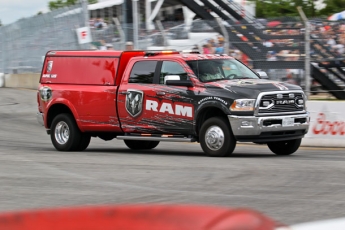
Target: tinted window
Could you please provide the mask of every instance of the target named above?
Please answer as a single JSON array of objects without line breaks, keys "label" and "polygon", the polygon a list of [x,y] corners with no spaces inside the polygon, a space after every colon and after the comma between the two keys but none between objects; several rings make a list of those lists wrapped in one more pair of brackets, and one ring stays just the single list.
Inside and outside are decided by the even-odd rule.
[{"label": "tinted window", "polygon": [[234,59],[210,59],[208,60],[187,61],[187,63],[193,71],[198,78],[203,82],[207,82],[221,80],[244,79],[258,79],[259,77],[250,69],[246,66],[240,62]]},{"label": "tinted window", "polygon": [[164,61],[162,65],[160,77],[160,84],[163,84],[164,82],[164,77],[167,75],[179,75],[181,80],[187,80],[187,74],[186,72],[180,64],[176,62],[166,61]]},{"label": "tinted window", "polygon": [[153,83],[153,80],[156,67],[157,63],[157,61],[143,61],[139,62],[136,62],[134,65],[130,75],[129,83]]}]

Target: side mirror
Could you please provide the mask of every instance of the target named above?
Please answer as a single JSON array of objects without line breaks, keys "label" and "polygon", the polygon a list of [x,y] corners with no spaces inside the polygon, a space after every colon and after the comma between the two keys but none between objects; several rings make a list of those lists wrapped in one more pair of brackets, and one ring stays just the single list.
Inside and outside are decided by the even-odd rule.
[{"label": "side mirror", "polygon": [[261,79],[269,79],[269,78],[266,72],[264,71],[258,71],[257,74]]},{"label": "side mirror", "polygon": [[168,84],[165,82],[172,80],[179,81],[180,80],[180,76],[178,75],[166,75],[164,78],[164,84]]},{"label": "side mirror", "polygon": [[169,75],[165,76],[164,80],[164,84],[168,85],[179,86],[185,86],[190,87],[194,86],[192,81],[190,80],[180,80],[180,76],[178,75]]}]

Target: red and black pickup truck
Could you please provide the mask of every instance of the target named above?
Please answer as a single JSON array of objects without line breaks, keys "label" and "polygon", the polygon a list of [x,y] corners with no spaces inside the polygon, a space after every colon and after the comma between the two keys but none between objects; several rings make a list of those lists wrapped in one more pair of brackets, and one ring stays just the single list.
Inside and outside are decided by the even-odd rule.
[{"label": "red and black pickup truck", "polygon": [[299,86],[267,80],[237,60],[226,55],[208,55],[168,51],[48,51],[44,60],[37,97],[39,111],[37,115],[39,123],[45,126],[55,148],[61,151],[83,151],[88,147],[91,137],[98,137],[105,140],[116,138],[124,141],[130,149],[154,149],[160,141],[181,142],[200,142],[203,151],[210,156],[226,156],[232,154],[237,142],[266,143],[271,151],[278,155],[288,155],[293,153],[299,148],[301,140],[308,131],[310,118],[306,108],[306,96]]}]

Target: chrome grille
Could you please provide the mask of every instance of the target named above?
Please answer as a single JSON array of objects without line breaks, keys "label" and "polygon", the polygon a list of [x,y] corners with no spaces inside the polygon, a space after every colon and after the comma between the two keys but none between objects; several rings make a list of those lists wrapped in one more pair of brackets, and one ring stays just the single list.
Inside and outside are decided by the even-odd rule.
[{"label": "chrome grille", "polygon": [[260,114],[267,114],[282,113],[303,112],[304,110],[304,103],[301,105],[298,104],[298,100],[305,100],[304,97],[303,93],[299,92],[286,92],[282,93],[278,92],[279,93],[267,94],[263,95],[260,100],[258,106],[259,107],[258,112]]}]

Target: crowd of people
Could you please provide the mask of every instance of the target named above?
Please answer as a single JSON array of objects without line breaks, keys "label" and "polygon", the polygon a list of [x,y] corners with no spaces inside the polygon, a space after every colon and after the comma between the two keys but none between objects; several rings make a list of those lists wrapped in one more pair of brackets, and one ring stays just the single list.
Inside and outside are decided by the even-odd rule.
[{"label": "crowd of people", "polygon": [[[303,36],[305,32],[304,25],[300,22],[295,22],[286,24],[282,23],[274,28],[267,27],[262,30],[264,34],[270,35],[272,39],[266,40],[249,41],[246,37],[242,35],[241,39],[255,48],[259,42],[268,50],[266,54],[266,61],[296,61],[304,59],[304,49],[300,48],[304,46],[304,42]],[[311,55],[312,59],[328,57],[332,58],[345,57],[345,24],[334,22],[315,22],[311,21]],[[236,48],[233,43],[226,41],[223,36],[219,35],[216,37],[211,37],[202,43],[194,45],[193,50],[198,51],[203,54],[222,54],[226,52],[226,45],[228,45],[229,51],[227,54],[240,60],[250,67],[252,62],[245,53]],[[275,71],[281,75],[277,79],[287,79],[289,82],[298,84],[298,80],[293,80],[304,71],[292,68],[290,69]],[[92,18],[90,21],[90,26],[94,31],[105,30],[111,26],[101,18]],[[101,45],[96,48],[107,50],[114,49],[114,37],[106,40],[100,40]],[[301,35],[302,39],[280,38],[275,39],[274,36],[279,36],[282,35]],[[155,38],[152,34],[146,33],[144,29],[140,29],[140,39],[144,39],[150,37]],[[133,50],[133,42],[130,41],[126,43],[125,50]],[[160,34],[156,29],[154,34]],[[166,33],[170,36],[168,29]],[[279,47],[278,50],[273,48]],[[159,35],[155,37],[161,38]],[[320,53],[325,55],[320,56]],[[289,47],[286,49],[283,47]]]}]

